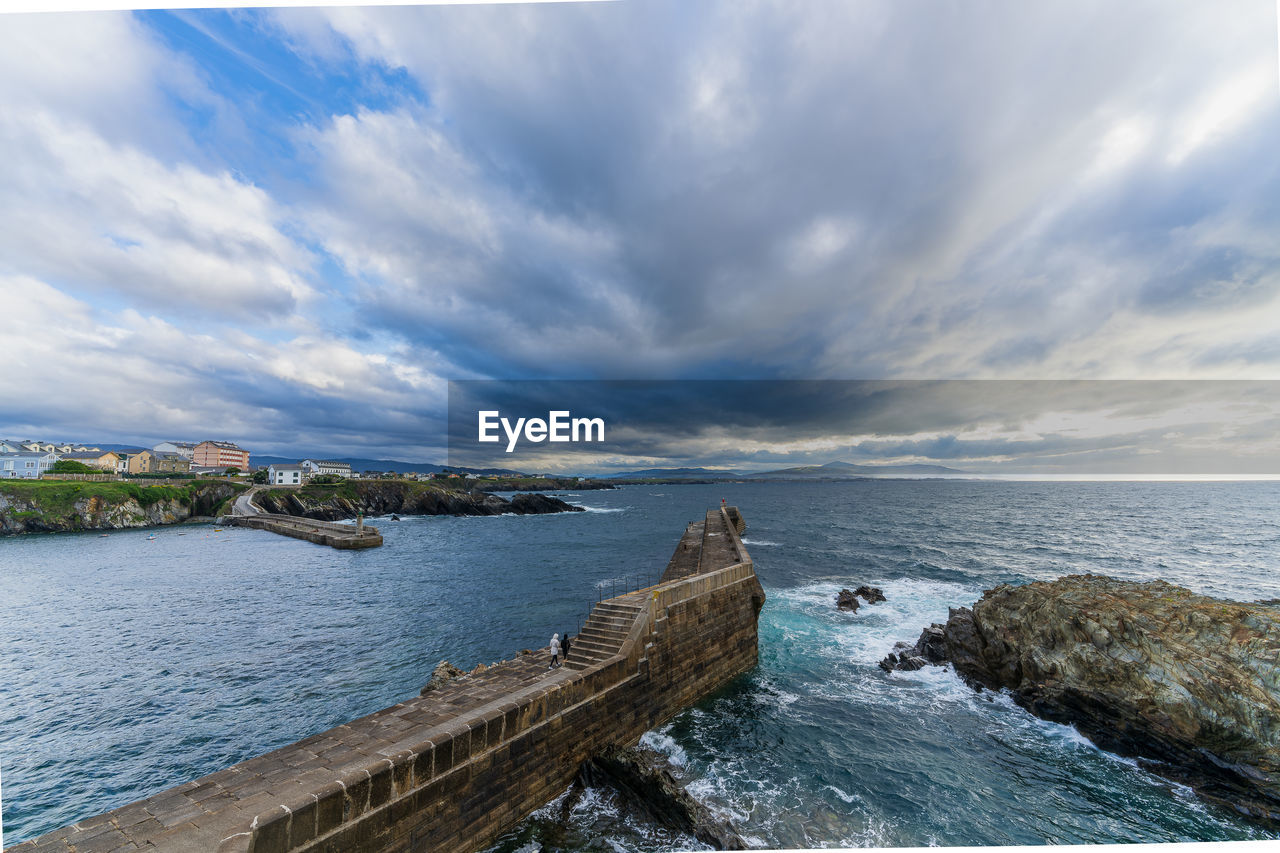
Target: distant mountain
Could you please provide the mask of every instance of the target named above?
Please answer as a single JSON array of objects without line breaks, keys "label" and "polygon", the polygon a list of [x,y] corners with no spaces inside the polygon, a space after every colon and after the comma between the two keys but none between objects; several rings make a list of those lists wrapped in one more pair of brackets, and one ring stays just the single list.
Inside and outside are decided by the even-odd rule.
[{"label": "distant mountain", "polygon": [[849,479],[872,478],[953,478],[975,476],[970,472],[938,465],[920,464],[892,465],[869,465],[835,461],[819,466],[801,466],[747,475],[750,479]]},{"label": "distant mountain", "polygon": [[691,468],[663,468],[647,469],[600,476],[605,479],[687,478],[694,479],[737,479],[745,476],[740,472],[697,467]]}]

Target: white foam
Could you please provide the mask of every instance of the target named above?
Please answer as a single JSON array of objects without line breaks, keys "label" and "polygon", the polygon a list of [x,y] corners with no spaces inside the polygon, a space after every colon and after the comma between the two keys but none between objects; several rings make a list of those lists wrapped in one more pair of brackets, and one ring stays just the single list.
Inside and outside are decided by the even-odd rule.
[{"label": "white foam", "polygon": [[674,765],[678,767],[685,767],[687,762],[687,755],[683,748],[666,732],[655,730],[651,730],[643,735],[640,739],[640,744],[662,754]]},{"label": "white foam", "polygon": [[774,547],[780,547],[782,543],[766,540],[743,537],[741,540],[744,545]]},{"label": "white foam", "polygon": [[851,804],[857,802],[861,802],[862,798],[855,794],[850,794],[835,786],[828,784],[825,789],[832,791],[837,797],[847,804]]},{"label": "white foam", "polygon": [[630,506],[622,507],[596,507],[584,504],[575,504],[587,512],[596,513],[620,513],[632,509]]}]

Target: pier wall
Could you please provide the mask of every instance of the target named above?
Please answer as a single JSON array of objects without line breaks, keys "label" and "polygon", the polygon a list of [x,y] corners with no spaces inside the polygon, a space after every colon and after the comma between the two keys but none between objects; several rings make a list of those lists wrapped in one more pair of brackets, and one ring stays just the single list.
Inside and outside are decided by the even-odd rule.
[{"label": "pier wall", "polygon": [[294,516],[265,513],[259,513],[255,515],[237,516],[226,519],[226,523],[268,531],[340,549],[362,549],[383,545],[383,539],[377,528],[366,525],[358,529],[356,525],[322,521]]},{"label": "pier wall", "polygon": [[732,508],[718,508],[687,528],[660,584],[598,603],[563,667],[548,671],[545,649],[465,676],[416,698],[163,793],[12,848],[27,853],[128,849],[246,853],[417,853],[484,849],[527,815],[567,789],[581,763],[604,746],[634,744],[640,736],[755,666],[757,659],[757,618],[765,596],[739,538],[743,521]]}]

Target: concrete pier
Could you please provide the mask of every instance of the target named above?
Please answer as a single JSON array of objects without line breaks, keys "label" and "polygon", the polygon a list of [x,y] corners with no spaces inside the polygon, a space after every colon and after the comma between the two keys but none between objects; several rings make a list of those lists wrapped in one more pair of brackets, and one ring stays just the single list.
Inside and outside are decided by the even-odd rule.
[{"label": "concrete pier", "polygon": [[744,527],[736,508],[721,507],[687,528],[659,584],[597,604],[562,668],[547,670],[548,651],[520,656],[348,724],[9,849],[26,853],[138,850],[233,853],[419,853],[481,849],[567,787],[581,762],[606,745],[633,745],[641,735],[757,664],[757,618],[765,597],[739,536]]},{"label": "concrete pier", "polygon": [[362,549],[383,545],[383,539],[377,528],[362,524],[345,524],[315,520],[297,516],[261,513],[250,515],[238,515],[227,519],[227,524],[266,530],[280,534],[340,549]]}]

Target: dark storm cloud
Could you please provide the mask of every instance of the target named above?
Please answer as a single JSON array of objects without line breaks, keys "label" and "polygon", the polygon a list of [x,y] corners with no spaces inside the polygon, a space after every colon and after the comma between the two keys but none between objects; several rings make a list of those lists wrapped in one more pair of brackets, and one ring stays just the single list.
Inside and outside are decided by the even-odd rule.
[{"label": "dark storm cloud", "polygon": [[[663,466],[698,465],[758,469],[832,461],[938,461],[981,472],[1102,473],[1280,473],[1280,448],[1269,431],[1280,425],[1280,399],[1274,382],[1037,381],[780,381],[571,382],[501,381],[454,382],[450,387],[450,462],[459,465],[601,470],[646,467],[645,460],[664,460]],[[498,445],[477,442],[477,412],[494,410],[514,424],[518,418],[546,418],[550,409],[605,420],[606,442],[554,445],[525,441],[509,454],[505,439]]]}]

